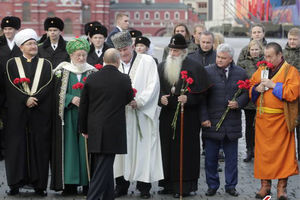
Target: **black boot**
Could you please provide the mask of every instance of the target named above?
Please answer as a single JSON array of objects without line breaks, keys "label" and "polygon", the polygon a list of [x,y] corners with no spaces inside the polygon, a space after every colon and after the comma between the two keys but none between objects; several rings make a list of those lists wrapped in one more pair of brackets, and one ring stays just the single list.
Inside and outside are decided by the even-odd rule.
[{"label": "black boot", "polygon": [[253,155],[253,151],[249,151],[251,150],[247,151],[247,154],[245,159],[242,160],[245,162],[250,162],[252,160],[254,153]]}]

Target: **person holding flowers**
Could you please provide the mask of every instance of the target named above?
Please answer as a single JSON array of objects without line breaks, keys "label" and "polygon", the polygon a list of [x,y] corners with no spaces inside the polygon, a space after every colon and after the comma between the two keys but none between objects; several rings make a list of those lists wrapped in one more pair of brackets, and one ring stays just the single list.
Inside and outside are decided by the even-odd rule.
[{"label": "person holding flowers", "polygon": [[233,196],[237,196],[239,195],[235,188],[238,182],[238,170],[237,166],[238,154],[238,139],[242,137],[241,116],[241,109],[249,102],[248,91],[239,87],[237,83],[247,79],[246,71],[233,63],[234,49],[228,44],[220,44],[217,49],[216,64],[209,65],[205,67],[209,77],[213,83],[212,87],[208,89],[206,98],[201,102],[201,116],[203,136],[205,140],[205,165],[206,181],[208,188],[206,195],[211,196],[215,195],[220,185],[219,175],[217,170],[218,166],[218,155],[221,144],[225,154],[225,192]]},{"label": "person holding flowers", "polygon": [[180,107],[180,103],[184,104],[183,149],[183,159],[182,166],[183,174],[182,178],[183,182],[183,196],[188,196],[193,192],[197,191],[200,166],[200,131],[199,108],[201,98],[203,93],[211,85],[203,66],[187,55],[188,51],[188,46],[184,37],[180,34],[175,34],[171,39],[169,45],[169,54],[164,62],[160,63],[159,67],[160,85],[160,93],[159,104],[162,108],[160,116],[160,128],[159,126],[161,140],[164,175],[164,180],[159,182],[159,186],[164,187],[158,194],[172,194],[176,198],[180,198],[180,135],[181,131],[180,124],[181,120]]},{"label": "person holding flowers", "polygon": [[51,148],[51,136],[52,88],[52,65],[48,60],[38,57],[37,34],[33,29],[23,29],[15,35],[15,43],[20,49],[23,55],[19,57],[12,58],[7,62],[6,73],[5,89],[7,100],[7,123],[5,136],[6,140],[6,154],[5,163],[7,182],[10,189],[7,193],[9,195],[15,195],[19,193],[19,189],[28,184],[35,189],[35,193],[40,196],[46,196]]},{"label": "person holding flowers", "polygon": [[119,71],[125,74],[128,74],[132,83],[132,87],[136,89],[137,93],[134,99],[126,108],[127,150],[127,155],[117,155],[115,159],[114,168],[114,175],[116,179],[115,198],[122,196],[127,195],[130,184],[130,181],[137,181],[137,188],[140,192],[141,198],[147,199],[151,197],[150,193],[151,183],[163,179],[163,174],[161,152],[161,144],[158,130],[160,109],[157,104],[160,90],[159,81],[156,64],[154,60],[151,56],[144,54],[137,54],[134,50],[134,46],[129,32],[120,32],[113,35],[112,40],[115,48],[120,52],[121,60]]},{"label": "person holding flowers", "polygon": [[296,159],[295,138],[294,130],[296,126],[296,120],[298,116],[298,105],[300,82],[299,73],[295,67],[290,65],[284,60],[281,46],[278,43],[272,42],[267,44],[264,51],[265,63],[261,63],[259,68],[253,75],[251,79],[252,87],[250,90],[250,97],[257,107],[255,126],[255,147],[254,170],[254,177],[261,180],[261,187],[259,191],[256,195],[256,198],[262,199],[271,193],[271,179],[278,179],[277,190],[277,198],[280,200],[287,200],[287,185],[288,177],[299,174],[298,164]]},{"label": "person holding flowers", "polygon": [[84,137],[78,132],[78,108],[80,104],[80,95],[87,76],[94,72],[98,71],[95,67],[88,64],[87,61],[87,56],[90,49],[90,46],[87,40],[83,38],[75,38],[67,42],[66,49],[71,58],[71,62],[61,62],[54,71],[55,85],[55,106],[52,148],[51,171],[52,169],[51,189],[57,191],[63,190],[63,195],[68,195],[77,194],[77,186],[83,186],[83,193],[87,193],[88,185],[88,173],[85,143]]}]

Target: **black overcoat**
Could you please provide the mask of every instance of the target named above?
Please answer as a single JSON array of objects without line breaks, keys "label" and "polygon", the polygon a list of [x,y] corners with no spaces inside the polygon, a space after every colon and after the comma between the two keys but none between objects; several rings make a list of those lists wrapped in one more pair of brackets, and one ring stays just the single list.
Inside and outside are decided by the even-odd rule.
[{"label": "black overcoat", "polygon": [[79,110],[79,121],[80,133],[84,133],[88,134],[88,152],[90,153],[127,154],[126,130],[125,107],[133,98],[133,93],[129,76],[122,73],[114,66],[107,65],[99,71],[90,75],[87,79],[81,95],[81,100]]},{"label": "black overcoat", "polygon": [[[22,91],[21,86],[16,86],[13,82],[19,75],[16,63],[14,57],[8,61],[6,72],[6,93],[8,110],[7,111],[7,123],[5,135],[6,147],[6,157],[5,162],[7,181],[9,186],[21,186],[29,184],[38,189],[47,189],[51,142],[51,115],[52,109],[51,105],[52,99],[52,67],[50,62],[45,58],[37,91],[32,96],[38,98],[38,105],[32,108],[28,108],[26,105],[27,100],[30,96],[23,92]],[[25,72],[25,76],[31,80],[29,87],[31,88],[37,65],[38,59],[36,56],[30,63],[22,56],[21,59]]]},{"label": "black overcoat", "polygon": [[70,58],[66,50],[66,42],[63,38],[61,35],[58,42],[58,45],[54,51],[51,45],[50,38],[48,37],[43,43],[39,44],[38,53],[39,57],[44,58],[45,58],[51,62],[54,70],[61,62],[65,61],[68,62],[70,61]]},{"label": "black overcoat", "polygon": [[103,65],[103,58],[104,54],[107,49],[111,48],[110,46],[105,43],[104,43],[101,56],[99,58],[95,51],[95,48],[93,44],[89,47],[91,47],[89,52],[88,55],[87,59],[87,63],[93,66],[97,65],[95,64],[99,64]]}]

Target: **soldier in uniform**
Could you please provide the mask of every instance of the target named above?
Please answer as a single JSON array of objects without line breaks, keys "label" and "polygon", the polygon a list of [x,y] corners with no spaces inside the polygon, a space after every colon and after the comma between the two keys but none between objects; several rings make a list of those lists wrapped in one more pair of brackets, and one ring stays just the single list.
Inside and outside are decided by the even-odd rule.
[{"label": "soldier in uniform", "polygon": [[[3,34],[0,38],[0,72],[1,80],[4,80],[3,77],[7,61],[11,58],[14,57],[21,56],[22,54],[19,48],[15,43],[14,38],[17,31],[20,27],[21,25],[21,21],[18,17],[12,16],[7,16],[2,19],[1,26],[1,28],[3,32]],[[6,110],[6,105],[4,105],[5,99],[4,90],[3,86],[1,89],[0,87],[0,108],[1,106],[0,115],[0,160],[2,160],[4,156],[2,151],[4,150],[4,136],[3,138],[4,127],[6,119],[5,115],[7,108]],[[0,82],[2,87],[4,83]]]},{"label": "soldier in uniform", "polygon": [[39,45],[39,50],[38,48],[39,56],[39,57],[48,59],[52,64],[54,69],[55,68],[56,68],[58,64],[64,61],[69,61],[70,59],[68,54],[66,50],[66,42],[62,36],[61,35],[64,28],[64,24],[62,20],[60,18],[56,17],[49,17],[45,20],[44,25],[44,29],[46,32],[48,36],[43,43]]},{"label": "soldier in uniform", "polygon": [[94,66],[97,64],[103,64],[103,56],[105,51],[111,47],[105,42],[105,40],[107,36],[107,29],[105,26],[101,25],[97,26],[93,26],[90,28],[89,35],[89,39],[91,43],[90,48],[90,50],[88,54],[87,61],[90,65]]}]

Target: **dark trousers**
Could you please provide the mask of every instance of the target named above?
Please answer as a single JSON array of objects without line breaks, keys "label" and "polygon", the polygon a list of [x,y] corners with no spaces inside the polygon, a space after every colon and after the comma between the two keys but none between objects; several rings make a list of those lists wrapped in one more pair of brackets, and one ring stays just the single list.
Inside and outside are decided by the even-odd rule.
[{"label": "dark trousers", "polygon": [[206,145],[205,146],[205,153],[206,151],[205,160],[205,165],[206,181],[209,188],[217,190],[219,188],[220,184],[219,176],[218,171],[218,158],[219,150],[222,146],[224,151],[225,157],[225,189],[231,189],[236,187],[238,180],[237,156],[238,148],[238,140],[230,141],[226,136],[224,139],[220,141],[207,138],[205,140]]},{"label": "dark trousers", "polygon": [[298,159],[300,162],[300,126],[299,124],[296,128],[296,135],[297,145]]},{"label": "dark trousers", "polygon": [[[123,191],[127,191],[130,185],[130,182],[125,180],[123,176],[116,178],[116,189]],[[148,193],[150,191],[151,187],[151,183],[148,183],[137,181],[137,185],[136,188],[142,193]]]},{"label": "dark trousers", "polygon": [[91,155],[91,166],[93,173],[90,183],[90,184],[87,196],[87,200],[99,200],[97,199],[106,200],[113,200],[114,198],[114,182],[113,169],[113,165],[115,157],[115,154],[100,154],[94,153],[92,154]]},{"label": "dark trousers", "polygon": [[254,122],[255,120],[256,110],[249,110],[245,109],[244,112],[245,112],[246,128],[245,134],[246,142],[246,148],[248,152],[253,152],[254,150],[255,132],[255,127]]}]

